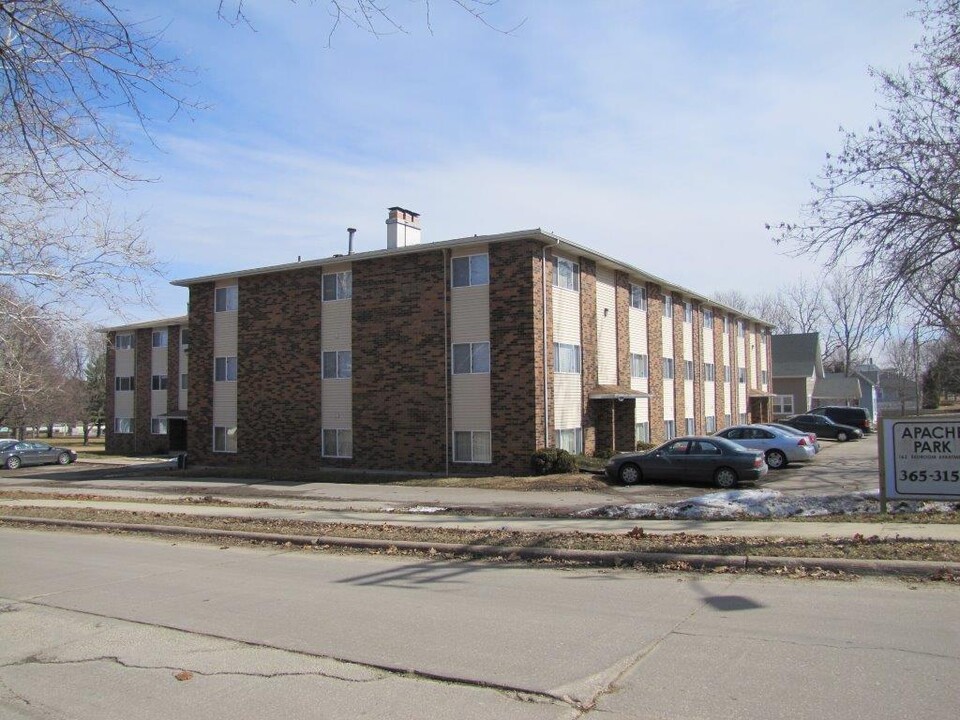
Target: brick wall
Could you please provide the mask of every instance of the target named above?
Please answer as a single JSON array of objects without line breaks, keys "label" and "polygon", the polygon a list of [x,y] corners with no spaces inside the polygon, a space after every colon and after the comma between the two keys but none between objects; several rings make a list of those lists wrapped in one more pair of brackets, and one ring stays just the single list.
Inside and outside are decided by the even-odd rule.
[{"label": "brick wall", "polygon": [[170,325],[168,329],[168,351],[167,355],[168,373],[167,398],[167,412],[176,412],[179,408],[180,366],[181,325]]},{"label": "brick wall", "polygon": [[597,439],[596,435],[597,419],[588,395],[597,387],[598,373],[598,359],[596,263],[588,258],[580,257],[578,261],[580,265],[581,352],[582,358],[581,376],[582,388],[582,414],[583,452],[588,455],[593,455],[597,447]]},{"label": "brick wall", "polygon": [[168,435],[151,435],[151,427],[152,357],[152,328],[135,330],[136,361],[135,365],[134,440],[134,451],[138,454],[166,453],[169,448]]},{"label": "brick wall", "polygon": [[662,329],[663,297],[661,287],[650,282],[647,286],[648,301],[647,320],[648,331],[649,377],[650,398],[649,405],[651,443],[658,444],[665,440],[663,387],[663,352]]},{"label": "brick wall", "polygon": [[683,300],[675,295],[673,305],[673,331],[674,353],[674,395],[675,399],[674,414],[676,432],[678,436],[686,434],[685,419],[685,399],[686,361],[683,340],[684,308]]},{"label": "brick wall", "polygon": [[320,338],[322,268],[314,267],[297,271],[241,277],[237,283],[240,300],[238,314],[238,382],[237,386],[238,446],[237,460],[243,465],[274,466],[312,466],[321,464],[321,361]]},{"label": "brick wall", "polygon": [[737,322],[735,316],[729,316],[729,327],[728,338],[731,373],[731,400],[730,404],[731,410],[731,424],[739,424],[739,412],[745,411],[739,407],[739,370],[737,358],[736,346],[738,338]]},{"label": "brick wall", "polygon": [[116,353],[115,344],[116,333],[112,332],[107,335],[106,362],[106,387],[105,410],[106,425],[105,450],[108,454],[129,455],[134,453],[135,443],[135,436],[131,434],[118,434],[114,432],[114,420],[116,411],[115,400]]},{"label": "brick wall", "polygon": [[189,316],[190,340],[188,382],[188,451],[191,463],[224,465],[233,463],[233,456],[212,453],[213,401],[213,388],[214,282],[190,286]]},{"label": "brick wall", "polygon": [[[630,280],[626,273],[618,271],[615,276],[616,288],[616,300],[615,304],[617,348],[617,373],[618,385],[625,389],[630,387],[631,378],[629,332]],[[616,447],[618,451],[635,449],[636,405],[635,401],[622,401],[616,421]]]},{"label": "brick wall", "polygon": [[693,383],[695,432],[700,435],[705,433],[704,382],[703,366],[704,362],[703,341],[703,318],[702,307],[698,302],[693,308],[692,339],[692,351],[694,367],[694,385]]},{"label": "brick wall", "polygon": [[715,414],[717,422],[717,430],[721,429],[725,426],[724,421],[725,394],[723,350],[723,317],[717,310],[714,314],[713,340],[715,364]]}]

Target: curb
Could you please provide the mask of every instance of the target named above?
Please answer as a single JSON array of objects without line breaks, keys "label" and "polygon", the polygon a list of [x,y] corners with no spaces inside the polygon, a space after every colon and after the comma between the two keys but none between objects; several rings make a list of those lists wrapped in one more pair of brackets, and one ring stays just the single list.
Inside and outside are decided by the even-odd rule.
[{"label": "curb", "polygon": [[861,560],[837,558],[814,558],[638,552],[540,548],[381,540],[324,536],[291,535],[163,525],[86,521],[20,516],[0,516],[0,523],[7,523],[142,532],[165,535],[185,535],[199,537],[218,537],[315,546],[319,545],[370,550],[404,550],[484,557],[515,557],[527,560],[570,560],[605,566],[637,563],[647,565],[683,564],[693,569],[732,568],[746,570],[764,570],[813,568],[849,574],[929,577],[947,573],[960,577],[960,562],[905,561],[901,560]]}]

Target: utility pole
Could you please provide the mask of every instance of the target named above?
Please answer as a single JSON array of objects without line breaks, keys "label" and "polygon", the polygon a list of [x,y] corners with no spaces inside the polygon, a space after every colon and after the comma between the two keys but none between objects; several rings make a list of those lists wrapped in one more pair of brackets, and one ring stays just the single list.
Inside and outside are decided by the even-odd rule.
[{"label": "utility pole", "polygon": [[921,389],[919,339],[919,325],[915,323],[913,336],[914,346],[914,369],[916,412],[917,416],[921,414],[921,398],[922,394]]}]

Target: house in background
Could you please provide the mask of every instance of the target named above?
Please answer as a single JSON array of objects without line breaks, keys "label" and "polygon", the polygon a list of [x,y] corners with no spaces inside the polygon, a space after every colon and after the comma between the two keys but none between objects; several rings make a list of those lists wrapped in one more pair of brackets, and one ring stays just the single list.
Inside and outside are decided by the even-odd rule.
[{"label": "house in background", "polygon": [[772,379],[773,403],[773,416],[779,418],[807,412],[813,407],[814,391],[818,381],[824,377],[819,337],[819,333],[801,333],[776,335],[771,336],[773,373]]},{"label": "house in background", "polygon": [[891,369],[878,371],[877,398],[877,407],[879,415],[886,416],[897,416],[919,413],[918,402],[921,392],[915,379],[907,377]]},{"label": "house in background", "polygon": [[851,376],[843,373],[826,373],[823,377],[818,379],[814,389],[813,397],[814,407],[823,406],[856,406],[864,408],[869,413],[871,420],[876,420],[876,390],[875,385],[867,376],[855,371]]}]

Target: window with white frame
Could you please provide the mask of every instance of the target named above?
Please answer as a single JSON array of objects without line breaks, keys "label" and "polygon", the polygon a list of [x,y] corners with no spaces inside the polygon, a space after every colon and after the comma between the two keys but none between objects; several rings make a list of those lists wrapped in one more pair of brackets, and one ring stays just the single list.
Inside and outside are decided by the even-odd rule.
[{"label": "window with white frame", "polygon": [[237,381],[238,367],[236,356],[215,357],[215,382],[233,382]]},{"label": "window with white frame", "polygon": [[669,294],[665,294],[663,300],[663,317],[668,318],[672,318],[673,312],[673,297]]},{"label": "window with white frame", "polygon": [[151,420],[151,434],[156,435],[167,435],[167,418],[152,417]]},{"label": "window with white frame", "polygon": [[665,357],[663,359],[663,380],[670,380],[674,379],[674,359]]},{"label": "window with white frame", "polygon": [[768,374],[767,370],[761,370],[761,383],[763,384],[767,384],[768,380]]},{"label": "window with white frame", "polygon": [[188,388],[188,373],[180,373],[180,384],[179,388],[182,392]]},{"label": "window with white frame", "polygon": [[708,308],[704,308],[702,313],[703,317],[704,328],[708,328],[712,329],[714,326],[714,317],[712,309]]},{"label": "window with white frame", "polygon": [[152,332],[152,347],[156,348],[167,347],[168,343],[168,333],[166,329],[161,330],[156,330]]},{"label": "window with white frame", "polygon": [[452,258],[452,287],[463,287],[483,285],[489,284],[489,258],[487,253]]},{"label": "window with white frame", "polygon": [[347,379],[352,377],[352,351],[324,351],[322,354],[322,377],[325,379]]},{"label": "window with white frame", "polygon": [[555,373],[576,374],[581,374],[581,345],[558,343],[554,343],[555,367]]},{"label": "window with white frame", "polygon": [[694,362],[691,360],[686,360],[684,364],[685,366],[685,380],[694,380]]},{"label": "window with white frame", "polygon": [[647,311],[647,289],[643,286],[630,283],[630,303],[631,307],[644,311]]},{"label": "window with white frame", "polygon": [[747,381],[746,368],[738,368],[738,382],[741,384],[745,384]]},{"label": "window with white frame", "polygon": [[724,426],[727,427],[731,425],[732,417],[730,414],[725,414],[724,417]]},{"label": "window with white frame", "polygon": [[787,395],[775,395],[773,398],[773,414],[794,414],[794,397],[791,393]]},{"label": "window with white frame", "polygon": [[453,368],[453,374],[490,373],[490,342],[477,342],[475,343],[461,343],[453,344],[452,352]]},{"label": "window with white frame", "polygon": [[665,420],[664,424],[665,432],[665,439],[669,440],[676,437],[676,429],[674,420]]},{"label": "window with white frame", "polygon": [[565,258],[560,257],[556,257],[553,270],[553,286],[564,289],[578,292],[580,288],[579,277],[580,268],[579,264]]},{"label": "window with white frame", "polygon": [[582,428],[572,428],[568,429],[557,429],[555,432],[556,447],[572,454],[581,454],[583,446]]},{"label": "window with white frame", "polygon": [[729,333],[729,318],[726,314],[722,318],[722,330],[724,334]]},{"label": "window with white frame", "polygon": [[728,365],[724,365],[723,369],[724,377],[724,382],[729,383],[732,381],[732,368]]},{"label": "window with white frame", "polygon": [[716,371],[715,364],[711,363],[704,363],[703,367],[704,371],[704,381],[711,382],[715,381],[715,373]]},{"label": "window with white frame", "polygon": [[650,435],[649,422],[641,422],[635,424],[635,442],[637,443],[641,442],[648,443],[650,442]]},{"label": "window with white frame", "polygon": [[237,311],[238,307],[238,286],[236,285],[215,288],[215,312],[230,312]]},{"label": "window with white frame", "polygon": [[717,429],[716,416],[706,416],[705,421],[705,433],[710,434],[715,433]]},{"label": "window with white frame", "polygon": [[122,334],[117,334],[115,340],[115,348],[118,350],[129,350],[134,348],[134,337],[132,333],[124,333]]},{"label": "window with white frame", "polygon": [[352,271],[343,271],[341,272],[324,274],[322,278],[322,301],[327,302],[352,299]]},{"label": "window with white frame", "polygon": [[649,374],[648,355],[633,353],[630,355],[631,373],[631,377],[636,378],[647,378]]},{"label": "window with white frame", "polygon": [[237,427],[215,426],[214,431],[213,451],[223,453],[237,453]]},{"label": "window with white frame", "polygon": [[133,391],[135,388],[135,376],[117,376],[115,379],[115,391],[122,392]]},{"label": "window with white frame", "polygon": [[492,463],[491,433],[486,431],[454,431],[454,461],[468,463]]},{"label": "window with white frame", "polygon": [[189,328],[181,328],[180,333],[180,341],[181,347],[185,348],[189,346]]},{"label": "window with white frame", "polygon": [[114,432],[118,434],[132,434],[134,430],[134,423],[133,418],[127,417],[116,417],[114,421]]},{"label": "window with white frame", "polygon": [[322,454],[325,457],[342,458],[352,458],[352,430],[346,429],[323,429],[322,434]]},{"label": "window with white frame", "polygon": [[159,374],[157,375],[153,375],[151,379],[151,389],[156,391],[163,390],[167,390],[168,382],[168,375]]},{"label": "window with white frame", "polygon": [[739,419],[740,424],[744,424],[748,423],[748,414],[744,412],[740,414]]},{"label": "window with white frame", "polygon": [[692,323],[694,314],[693,305],[690,301],[684,301],[684,322],[688,323]]},{"label": "window with white frame", "polygon": [[690,435],[695,434],[695,423],[694,418],[685,418],[685,434]]},{"label": "window with white frame", "polygon": [[745,333],[746,322],[742,320],[737,320],[737,336],[743,338]]}]

